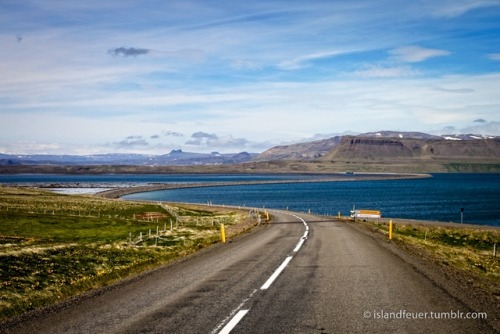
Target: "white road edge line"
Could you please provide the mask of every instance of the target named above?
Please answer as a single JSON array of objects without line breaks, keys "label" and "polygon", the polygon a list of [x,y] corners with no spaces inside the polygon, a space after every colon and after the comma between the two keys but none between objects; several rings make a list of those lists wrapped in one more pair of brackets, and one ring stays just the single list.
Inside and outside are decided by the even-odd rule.
[{"label": "white road edge line", "polygon": [[309,227],[303,218],[293,214],[292,216],[293,216],[298,219],[301,220],[305,227],[305,231],[304,234],[299,241],[293,251],[294,253],[299,251],[306,239],[307,239],[309,231]]},{"label": "white road edge line", "polygon": [[293,256],[288,256],[284,261],[275,271],[264,284],[260,289],[263,290],[265,290],[269,288],[274,281],[285,268],[291,260],[292,260]]},{"label": "white road edge line", "polygon": [[234,328],[248,312],[250,310],[246,309],[248,310],[240,310],[231,320],[219,333],[220,334],[229,334]]},{"label": "white road edge line", "polygon": [[308,231],[306,231],[301,239],[300,239],[295,248],[293,251],[294,252],[298,252],[303,244],[307,238],[308,234]]}]

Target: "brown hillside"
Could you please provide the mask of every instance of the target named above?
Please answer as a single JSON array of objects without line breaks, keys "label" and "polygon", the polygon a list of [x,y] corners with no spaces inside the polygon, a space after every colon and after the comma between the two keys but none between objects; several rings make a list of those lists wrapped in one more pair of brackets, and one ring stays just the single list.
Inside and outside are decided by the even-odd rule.
[{"label": "brown hillside", "polygon": [[467,160],[498,160],[500,157],[500,139],[496,138],[492,139],[462,140],[426,139],[385,138],[344,136],[340,143],[324,156],[321,160],[325,161],[340,160],[350,161],[371,160],[384,160],[397,158],[398,160],[415,159],[448,159],[460,161]]},{"label": "brown hillside", "polygon": [[256,158],[253,160],[258,161],[290,160],[299,160],[303,161],[319,159],[320,158],[341,142],[342,137],[337,136],[327,139],[310,142],[287,145],[276,146],[262,153]]}]

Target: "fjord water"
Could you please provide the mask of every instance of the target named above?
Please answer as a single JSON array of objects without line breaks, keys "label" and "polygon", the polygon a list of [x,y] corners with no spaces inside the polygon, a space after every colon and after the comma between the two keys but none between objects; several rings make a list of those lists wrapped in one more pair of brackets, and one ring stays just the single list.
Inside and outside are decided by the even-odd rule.
[{"label": "fjord water", "polygon": [[317,214],[337,215],[338,211],[347,216],[352,208],[381,210],[384,217],[442,221],[447,222],[461,222],[461,208],[463,208],[463,223],[500,226],[500,174],[434,174],[432,178],[396,180],[344,181],[255,185],[197,188],[158,191],[128,195],[123,198],[133,200],[170,201],[204,203],[285,209],[296,211],[310,211]]},{"label": "fjord water", "polygon": [[[384,217],[460,222],[461,218],[460,210],[464,207],[464,223],[500,226],[500,174],[495,174],[434,174],[432,178],[397,180],[379,180],[322,182],[254,185],[196,188],[168,190],[128,195],[124,199],[205,203],[284,209],[334,215],[340,211],[344,215],[348,215],[353,206],[359,209],[380,209]],[[99,175],[68,175],[20,174],[18,175],[0,175],[0,184],[39,185],[60,185],[65,184],[94,187],[109,187],[139,185],[159,183],[185,183],[307,179],[314,181],[315,176],[307,175],[224,175],[202,174],[198,175],[176,174],[132,175],[117,174]]]}]

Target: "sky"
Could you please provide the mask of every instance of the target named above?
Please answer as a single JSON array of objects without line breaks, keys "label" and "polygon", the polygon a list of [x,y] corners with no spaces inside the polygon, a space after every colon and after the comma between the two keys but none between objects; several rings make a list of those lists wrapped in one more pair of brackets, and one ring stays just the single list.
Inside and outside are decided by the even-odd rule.
[{"label": "sky", "polygon": [[244,0],[141,0],[85,0],[0,0],[0,153],[29,154],[74,154],[123,153],[165,154],[176,148],[191,152],[261,152],[274,146],[327,138],[337,135],[389,130],[447,134],[469,133],[500,136],[500,0]]}]

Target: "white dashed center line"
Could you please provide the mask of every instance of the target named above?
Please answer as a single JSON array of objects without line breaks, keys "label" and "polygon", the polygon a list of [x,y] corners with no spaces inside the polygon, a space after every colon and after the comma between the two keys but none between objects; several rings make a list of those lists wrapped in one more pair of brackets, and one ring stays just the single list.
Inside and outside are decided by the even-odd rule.
[{"label": "white dashed center line", "polygon": [[[252,294],[237,307],[231,314],[236,313],[232,318],[222,329],[218,334],[229,334],[235,327],[243,318],[249,311],[249,309],[241,309],[244,305],[253,295],[257,291],[255,290]],[[286,267],[293,258],[290,254],[283,262],[260,288],[262,290],[267,290]],[[305,220],[298,216],[293,214],[290,214],[304,223],[305,228],[305,232],[296,245],[292,253],[297,253],[300,249],[304,243],[308,236],[309,231],[309,227],[305,221]],[[217,332],[218,328],[222,327],[226,320],[225,319],[212,333]]]}]

